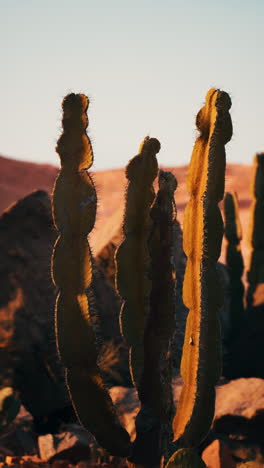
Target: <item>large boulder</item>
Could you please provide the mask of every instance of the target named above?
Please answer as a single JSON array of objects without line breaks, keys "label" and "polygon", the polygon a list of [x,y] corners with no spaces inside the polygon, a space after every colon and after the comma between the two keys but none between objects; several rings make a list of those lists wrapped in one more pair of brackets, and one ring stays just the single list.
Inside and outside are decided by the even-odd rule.
[{"label": "large boulder", "polygon": [[[56,292],[51,279],[50,263],[53,247],[57,234],[53,225],[50,198],[45,191],[36,191],[22,199],[5,211],[0,218],[0,279],[1,283],[0,302],[0,387],[13,386],[18,390],[23,404],[34,417],[39,432],[56,431],[61,420],[66,421],[75,419],[64,380],[64,372],[57,355],[54,328],[54,311]],[[120,361],[106,362],[113,350],[119,349],[122,341],[119,330],[118,321],[119,300],[112,287],[106,280],[104,274],[95,264],[93,291],[87,293],[93,295],[92,319],[96,329],[101,329],[98,345],[99,352],[104,374],[109,384],[128,384],[119,376],[123,373],[128,376],[126,349],[119,350],[121,355]],[[120,380],[108,375],[113,367]],[[109,342],[110,351],[106,348]]]},{"label": "large boulder", "polygon": [[[260,379],[248,378],[250,379],[240,379],[228,382],[222,379],[216,387],[216,398],[215,415],[210,432],[199,448],[199,452],[204,452],[207,462],[210,458],[210,466],[229,467],[234,467],[233,460],[246,461],[250,459],[260,460],[264,464],[264,435],[263,431],[264,423],[264,380]],[[117,409],[120,420],[134,440],[136,435],[135,428],[135,419],[140,407],[137,393],[134,388],[125,388],[120,386],[111,388],[110,392]],[[176,409],[183,383],[180,377],[176,377],[173,382],[173,396]],[[228,459],[230,464],[226,465]]]},{"label": "large boulder", "polygon": [[55,290],[52,284],[50,269],[50,260],[53,246],[56,236],[52,221],[50,200],[45,191],[36,191],[16,203],[3,213],[0,219],[0,251],[1,255],[0,272],[1,286],[0,295],[1,321],[0,325],[1,330],[5,330],[4,341],[0,349],[1,369],[0,373],[1,385],[8,383],[19,391],[22,403],[34,416],[37,420],[43,416],[48,417],[70,405],[64,381],[63,370],[57,357],[53,322],[55,298]]}]

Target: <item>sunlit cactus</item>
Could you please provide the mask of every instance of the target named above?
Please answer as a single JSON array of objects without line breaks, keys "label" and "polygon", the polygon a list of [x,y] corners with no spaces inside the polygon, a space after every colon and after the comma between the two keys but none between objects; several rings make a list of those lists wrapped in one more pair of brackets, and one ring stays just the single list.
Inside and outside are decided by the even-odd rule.
[{"label": "sunlit cactus", "polygon": [[149,463],[153,459],[151,466],[160,466],[160,460],[172,439],[172,433],[171,424],[174,413],[174,409],[171,385],[172,381],[170,355],[170,344],[175,331],[175,273],[173,263],[173,255],[174,225],[176,221],[176,212],[174,198],[174,193],[177,186],[177,181],[172,173],[159,170],[159,189],[155,200],[150,211],[150,215],[153,223],[149,239],[151,289],[149,314],[146,322],[144,338],[144,363],[142,377],[138,389],[138,393],[141,404],[141,409],[136,420],[137,436],[133,449],[133,460],[143,461],[145,451],[145,461]]},{"label": "sunlit cactus", "polygon": [[220,255],[223,230],[223,223],[218,204],[223,197],[224,191],[225,169],[225,145],[232,137],[232,124],[229,112],[231,101],[227,93],[212,88],[207,94],[205,106],[199,111],[196,121],[197,128],[200,132],[195,144],[189,169],[187,184],[191,198],[186,207],[184,215],[184,227],[183,238],[184,250],[188,258],[187,262],[183,288],[183,299],[185,304],[189,309],[186,327],[181,367],[181,374],[184,381],[173,426],[175,440],[181,441],[184,447],[197,446],[204,438],[209,431],[214,413],[215,397],[215,386],[221,373],[220,335],[219,312],[223,300],[216,268],[216,262]]},{"label": "sunlit cactus", "polygon": [[151,290],[150,269],[150,259],[148,241],[153,222],[150,216],[150,208],[153,202],[155,195],[153,184],[158,172],[158,166],[156,155],[160,149],[160,144],[158,140],[147,137],[142,143],[139,150],[139,154],[132,158],[126,168],[126,175],[128,182],[126,196],[124,222],[123,226],[124,238],[116,253],[116,263],[117,267],[116,278],[117,290],[123,299],[123,303],[120,315],[121,332],[130,348],[130,370],[133,383],[138,388],[142,375],[144,360],[144,332],[147,318],[149,314],[149,299]]},{"label": "sunlit cactus", "polygon": [[54,223],[60,233],[55,245],[52,264],[53,280],[59,291],[57,298],[55,315],[57,347],[62,363],[66,370],[66,380],[74,408],[80,421],[97,439],[99,443],[113,454],[126,455],[128,450],[129,437],[126,431],[118,424],[111,399],[104,387],[97,363],[97,353],[94,333],[91,325],[90,308],[86,292],[92,281],[92,258],[87,236],[94,226],[96,211],[96,193],[93,182],[87,171],[93,163],[93,154],[91,144],[86,132],[88,121],[87,115],[88,101],[87,97],[81,94],[70,94],[63,100],[63,131],[56,148],[61,160],[61,169],[55,183],[53,198],[53,209]]},{"label": "sunlit cactus", "polygon": [[244,292],[244,286],[242,280],[242,278],[244,267],[240,244],[242,237],[242,230],[238,210],[238,202],[236,192],[232,193],[226,193],[224,199],[224,210],[225,232],[225,236],[227,241],[226,254],[226,263],[229,276],[230,310],[230,321],[229,325],[230,331],[228,335],[228,340],[235,338],[241,326],[244,316],[244,304],[243,300]]},{"label": "sunlit cactus", "polygon": [[73,405],[80,421],[97,439],[100,445],[114,455],[127,456],[136,467],[155,468],[160,466],[163,454],[166,460],[174,448],[183,447],[170,458],[166,468],[205,468],[204,463],[193,448],[199,445],[209,430],[213,417],[215,398],[215,387],[221,371],[219,311],[223,301],[216,266],[220,254],[223,231],[223,224],[218,204],[223,197],[225,168],[225,145],[232,137],[232,125],[229,113],[231,101],[227,93],[212,88],[207,94],[205,105],[197,115],[197,124],[200,134],[195,144],[188,176],[188,186],[191,197],[184,214],[184,249],[188,258],[183,289],[184,303],[189,308],[181,366],[181,372],[184,382],[173,426],[175,444],[171,443],[174,408],[171,387],[170,344],[175,331],[175,273],[173,259],[176,216],[174,197],[177,181],[171,172],[159,171],[159,190],[155,198],[153,183],[158,173],[157,153],[161,150],[159,140],[147,137],[141,144],[138,155],[131,159],[126,169],[127,184],[123,230],[123,240],[116,253],[116,285],[123,302],[120,314],[121,331],[130,349],[130,369],[133,382],[137,389],[141,408],[136,420],[137,438],[131,446],[127,432],[119,425],[111,399],[104,387],[97,363],[97,351],[90,313],[90,305],[86,290],[91,289],[93,274],[93,261],[87,237],[93,228],[96,214],[96,192],[91,178],[87,172],[93,161],[92,146],[86,133],[88,100],[83,94],[70,94],[63,100],[63,133],[58,142],[57,151],[61,160],[61,170],[55,184],[53,199],[53,216],[59,235],[55,245],[52,262],[53,280],[58,289],[55,315],[57,347],[62,363],[66,370],[66,379]]},{"label": "sunlit cactus", "polygon": [[260,305],[260,304],[264,303],[264,290],[263,286],[264,282],[264,239],[263,230],[264,208],[264,153],[257,153],[254,159],[254,173],[251,186],[251,191],[253,199],[251,210],[251,218],[248,238],[251,251],[248,269],[247,278],[249,285],[247,293],[247,301],[248,307]]}]

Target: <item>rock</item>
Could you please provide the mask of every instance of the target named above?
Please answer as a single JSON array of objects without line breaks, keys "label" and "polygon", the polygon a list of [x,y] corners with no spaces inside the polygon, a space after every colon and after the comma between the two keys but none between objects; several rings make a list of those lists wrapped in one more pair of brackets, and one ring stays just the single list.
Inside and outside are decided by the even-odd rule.
[{"label": "rock", "polygon": [[215,415],[215,420],[218,420],[225,415],[234,415],[241,416],[252,419],[263,412],[264,408],[264,380],[257,378],[242,378],[240,379],[234,380],[217,387],[217,393]]},{"label": "rock", "polygon": [[6,457],[13,457],[14,455],[14,453],[9,449],[4,446],[1,446],[0,444],[0,458],[1,458],[0,462],[4,461]]},{"label": "rock", "polygon": [[[116,408],[119,419],[121,423],[125,428],[130,435],[130,436],[133,441],[136,435],[135,428],[135,419],[139,410],[140,404],[137,392],[135,388],[128,388],[117,386],[109,389],[110,394]],[[177,403],[183,383],[181,377],[176,377],[173,382],[173,396],[175,404]]]},{"label": "rock", "polygon": [[[50,263],[53,247],[57,235],[53,226],[50,197],[44,191],[36,191],[14,204],[0,216],[0,279],[1,283],[0,298],[0,387],[10,386],[18,390],[22,403],[34,417],[36,428],[39,433],[57,432],[62,422],[77,421],[68,396],[64,380],[64,372],[57,355],[54,330],[54,310],[56,291],[51,280]],[[119,299],[104,275],[95,265],[94,286],[93,297],[96,304],[96,311],[93,315],[94,327],[99,320],[101,333],[98,343],[99,352],[103,343],[110,341],[119,346],[122,340],[120,335],[118,323]],[[121,351],[122,357],[116,367],[117,373],[128,375],[125,382],[129,381],[126,349]],[[112,377],[111,384],[123,382]]]},{"label": "rock", "polygon": [[[264,459],[261,454],[264,446],[264,435],[263,431],[264,423],[264,380],[251,378],[253,379],[241,379],[229,382],[221,381],[216,387],[216,406],[215,417],[212,426],[212,430],[200,448],[208,457],[216,457],[218,461],[216,467],[224,467],[235,466],[233,463],[235,459],[239,460],[259,457],[264,463]],[[134,441],[135,435],[135,419],[140,406],[136,390],[134,388],[114,387],[110,389],[110,393],[117,410],[117,413],[121,422],[128,432]],[[183,383],[181,377],[176,377],[173,382],[173,396],[176,408],[180,393]],[[222,437],[225,441],[215,441],[215,434]],[[202,447],[206,447],[204,451]]]},{"label": "rock", "polygon": [[109,282],[114,289],[115,286],[115,276],[116,272],[115,257],[115,253],[117,248],[121,243],[123,239],[122,225],[120,223],[113,235],[107,240],[105,244],[96,255],[96,260],[98,264],[104,272]]},{"label": "rock", "polygon": [[20,459],[18,456],[6,456],[5,460],[5,464],[9,466],[15,465],[17,464],[18,466]]},{"label": "rock", "polygon": [[39,456],[42,460],[51,462],[57,460],[66,460],[75,464],[82,460],[88,460],[92,454],[89,445],[90,439],[88,433],[83,428],[79,427],[75,432],[65,432],[54,435],[48,434],[38,437]]},{"label": "rock", "polygon": [[227,444],[222,441],[223,440],[215,439],[210,445],[206,447],[202,454],[202,458],[208,468],[236,468],[237,465],[233,457],[230,449]]},{"label": "rock", "polygon": [[136,436],[135,423],[135,419],[137,414],[139,410],[139,402],[137,392],[135,388],[127,388],[119,386],[115,387],[112,387],[109,391],[112,399],[116,408],[119,419],[121,423],[125,428],[130,435],[131,440],[134,440]]},{"label": "rock", "polygon": [[119,320],[119,313],[121,305],[120,298],[106,276],[104,271],[98,265],[94,260],[93,282],[92,280],[91,290],[88,291],[88,297],[90,296],[92,306],[91,310],[91,314],[93,322],[93,326],[96,333],[99,355],[99,366],[101,369],[105,383],[109,387],[116,385],[132,386],[129,370],[128,349],[120,333]]},{"label": "rock", "polygon": [[38,447],[40,459],[45,460],[49,460],[56,452],[54,445],[54,436],[51,434],[46,434],[38,437]]},{"label": "rock", "polygon": [[[63,412],[70,404],[64,380],[63,370],[57,357],[53,322],[55,298],[55,291],[51,281],[50,266],[50,259],[56,235],[53,226],[50,199],[44,191],[36,191],[19,201],[4,212],[0,218],[0,254],[1,258],[0,271],[1,290],[0,295],[0,331],[5,330],[4,340],[0,348],[0,382],[1,386],[6,381],[19,392],[22,403],[41,426],[41,418],[46,417],[45,423],[49,425],[49,418],[57,412]],[[57,415],[50,425],[56,424]]]},{"label": "rock", "polygon": [[216,394],[216,405],[214,423],[213,427],[215,431],[227,434],[239,435],[264,445],[264,434],[263,430],[264,424],[264,380],[256,378],[241,378],[217,387]]},{"label": "rock", "polygon": [[242,378],[237,380],[231,381],[217,386],[216,391],[216,404],[215,415],[213,425],[213,431],[223,437],[228,444],[233,456],[237,461],[260,460],[264,464],[263,450],[264,444],[264,434],[263,430],[264,424],[264,380],[260,379],[250,378],[246,379]]},{"label": "rock", "polygon": [[36,437],[34,431],[27,430],[22,427],[16,427],[15,425],[11,425],[6,433],[1,434],[0,454],[12,456],[17,455],[15,456],[32,455],[36,454]]}]

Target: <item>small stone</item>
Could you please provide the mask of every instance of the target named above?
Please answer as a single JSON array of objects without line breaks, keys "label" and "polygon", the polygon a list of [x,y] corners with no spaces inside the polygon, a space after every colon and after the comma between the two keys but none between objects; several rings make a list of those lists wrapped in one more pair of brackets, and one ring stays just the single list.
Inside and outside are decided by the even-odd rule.
[{"label": "small stone", "polygon": [[236,468],[236,463],[234,459],[228,446],[222,441],[216,438],[210,445],[206,447],[202,454],[202,458],[208,468]]},{"label": "small stone", "polygon": [[52,456],[56,454],[56,451],[54,446],[54,442],[53,435],[51,434],[45,434],[47,435],[39,436],[38,439],[38,446],[40,458],[43,460],[49,460]]},{"label": "small stone", "polygon": [[54,435],[50,434],[47,434],[38,438],[39,453],[42,460],[53,462],[58,461],[67,461],[68,465],[70,463],[76,464],[81,460],[88,460],[91,456],[91,451],[89,445],[89,434],[81,428],[76,428],[76,432],[65,432]]}]

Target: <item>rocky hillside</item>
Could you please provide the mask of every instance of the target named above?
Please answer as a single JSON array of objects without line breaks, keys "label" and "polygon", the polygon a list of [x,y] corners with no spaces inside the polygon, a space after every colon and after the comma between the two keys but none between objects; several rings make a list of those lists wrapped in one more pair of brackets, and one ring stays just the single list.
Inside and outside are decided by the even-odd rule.
[{"label": "rocky hillside", "polygon": [[[94,254],[96,255],[101,249],[113,236],[121,223],[124,203],[123,201],[125,185],[125,178],[124,169],[117,170],[97,171],[93,176],[96,185],[98,197],[98,207],[96,224],[90,238]],[[0,156],[0,212],[4,210],[12,203],[32,192],[34,190],[44,190],[51,194],[53,184],[58,170],[55,166],[18,161]],[[248,256],[248,249],[246,243],[246,237],[248,221],[248,211],[250,204],[250,195],[249,191],[252,168],[251,166],[233,164],[227,166],[226,175],[226,191],[236,191],[239,198],[240,213],[244,235],[242,246],[244,257]],[[178,181],[178,188],[176,192],[176,201],[179,219],[182,223],[183,211],[188,198],[186,187],[187,166],[167,168],[174,173]],[[221,259],[224,260],[224,250]]]}]

